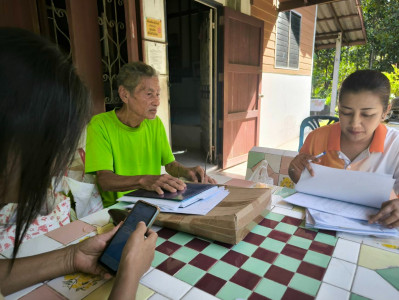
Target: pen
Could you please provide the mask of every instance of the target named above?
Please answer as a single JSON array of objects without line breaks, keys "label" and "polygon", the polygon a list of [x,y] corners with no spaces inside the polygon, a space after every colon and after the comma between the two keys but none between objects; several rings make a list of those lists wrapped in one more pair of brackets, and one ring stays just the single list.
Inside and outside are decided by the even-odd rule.
[{"label": "pen", "polygon": [[[325,155],[326,153],[326,151],[323,152],[315,156],[316,160],[317,159]],[[312,160],[308,160],[308,162],[312,162]]]},{"label": "pen", "polygon": [[326,151],[323,152],[315,156],[315,158],[319,158],[325,155],[326,153]]}]

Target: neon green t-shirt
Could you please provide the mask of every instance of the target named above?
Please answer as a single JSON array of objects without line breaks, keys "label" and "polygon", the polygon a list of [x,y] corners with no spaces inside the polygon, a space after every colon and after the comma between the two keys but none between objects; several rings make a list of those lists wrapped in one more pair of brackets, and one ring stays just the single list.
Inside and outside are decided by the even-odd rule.
[{"label": "neon green t-shirt", "polygon": [[[88,125],[87,132],[85,167],[85,173],[92,173],[102,170],[109,170],[119,175],[131,176],[138,175],[161,175],[161,166],[171,163],[175,160],[170,147],[162,121],[157,117],[152,120],[145,119],[138,128],[134,128],[127,126],[121,122],[116,115],[115,111],[111,111],[94,116]],[[105,208],[115,203],[118,198],[129,192],[115,192],[103,191],[99,188]]]}]

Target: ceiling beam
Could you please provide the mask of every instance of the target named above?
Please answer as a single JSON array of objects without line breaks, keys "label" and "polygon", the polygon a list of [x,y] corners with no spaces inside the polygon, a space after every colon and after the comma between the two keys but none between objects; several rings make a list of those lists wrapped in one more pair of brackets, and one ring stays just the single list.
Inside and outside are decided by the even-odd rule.
[{"label": "ceiling beam", "polygon": [[[328,44],[323,44],[315,45],[315,49],[317,50],[324,49],[335,48],[336,44],[337,43],[330,43]],[[364,40],[357,40],[347,43],[343,43],[342,46],[351,46],[362,45],[366,44],[366,41]]]},{"label": "ceiling beam", "polygon": [[334,39],[334,40],[338,38],[338,34],[324,34],[326,35],[319,37],[320,36],[316,36],[315,41],[322,41],[327,40]]},{"label": "ceiling beam", "polygon": [[[339,20],[349,18],[355,18],[359,16],[358,14],[348,14],[350,15],[346,15],[340,16],[338,18]],[[318,17],[317,22],[324,22],[331,21],[335,19],[334,17],[330,17],[326,18],[322,18],[324,19],[319,18]]]},{"label": "ceiling beam", "polygon": [[356,5],[362,28],[363,36],[365,41],[367,42],[367,36],[365,27],[364,23],[362,10],[361,5],[359,0],[354,0],[356,1]]},{"label": "ceiling beam", "polygon": [[335,9],[331,3],[327,4],[327,6],[328,10],[329,9],[331,13],[334,18],[334,21],[338,29],[343,33],[342,35],[343,43],[348,43],[349,41],[349,40],[344,32],[344,28],[343,28],[341,23],[338,18],[338,16]]},{"label": "ceiling beam", "polygon": [[289,0],[285,1],[279,1],[278,7],[278,11],[281,12],[294,9],[306,6],[310,6],[320,4],[333,2],[342,1],[340,0]]},{"label": "ceiling beam", "polygon": [[[340,31],[336,31],[334,32],[328,32],[324,33],[316,34],[316,40],[331,39],[335,39],[337,38]],[[344,30],[343,33],[349,33],[362,31],[362,28],[358,28],[356,29]]]}]

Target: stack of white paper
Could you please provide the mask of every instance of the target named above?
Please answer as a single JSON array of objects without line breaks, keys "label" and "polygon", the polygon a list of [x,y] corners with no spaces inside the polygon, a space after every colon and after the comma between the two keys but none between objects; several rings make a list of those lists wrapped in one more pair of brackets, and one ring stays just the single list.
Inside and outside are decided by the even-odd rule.
[{"label": "stack of white paper", "polygon": [[395,228],[391,229],[378,224],[368,224],[368,222],[364,220],[360,220],[344,217],[315,210],[311,209],[306,209],[306,226],[321,229],[340,231],[363,235],[388,236],[398,236],[398,232]]},{"label": "stack of white paper", "polygon": [[136,201],[141,200],[151,203],[158,206],[162,212],[168,212],[175,213],[188,214],[205,215],[211,210],[227,196],[229,192],[222,187],[216,187],[198,194],[198,199],[193,203],[187,206],[178,201],[161,199],[151,198],[145,198],[125,196],[122,197],[117,200],[118,201],[133,203],[127,207],[132,207]]},{"label": "stack of white paper", "polygon": [[289,203],[305,207],[307,208],[306,217],[307,226],[321,229],[350,232],[358,234],[382,236],[399,236],[398,229],[390,229],[377,224],[368,224],[369,217],[377,213],[382,203],[388,200],[395,181],[391,176],[357,171],[350,171],[326,167],[321,165],[311,164],[315,174],[313,178],[306,169],[302,174],[300,180],[296,186],[297,193],[284,199]]}]

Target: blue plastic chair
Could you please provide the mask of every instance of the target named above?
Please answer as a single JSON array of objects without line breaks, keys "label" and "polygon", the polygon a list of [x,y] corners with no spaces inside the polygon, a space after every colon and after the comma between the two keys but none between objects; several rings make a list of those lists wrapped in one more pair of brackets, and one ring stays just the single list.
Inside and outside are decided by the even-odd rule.
[{"label": "blue plastic chair", "polygon": [[339,117],[329,116],[311,116],[304,119],[301,124],[300,129],[299,144],[298,151],[300,150],[303,144],[304,138],[304,132],[307,127],[309,127],[313,130],[317,128],[321,127],[320,123],[327,120],[327,124],[324,125],[328,125],[339,121]]}]

